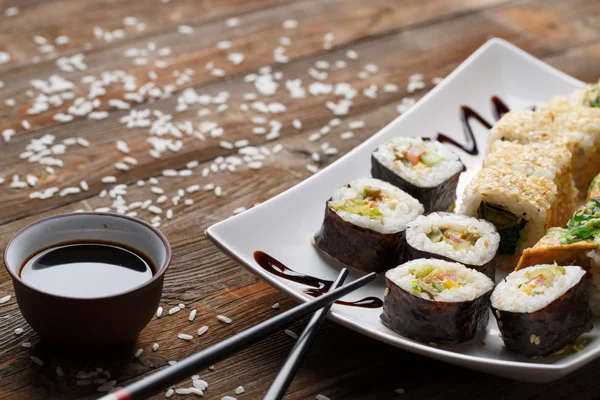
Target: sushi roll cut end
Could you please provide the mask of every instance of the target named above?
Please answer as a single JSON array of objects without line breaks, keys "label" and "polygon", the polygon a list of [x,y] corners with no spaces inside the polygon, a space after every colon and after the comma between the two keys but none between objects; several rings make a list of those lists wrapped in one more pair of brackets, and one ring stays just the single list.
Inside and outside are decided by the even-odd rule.
[{"label": "sushi roll cut end", "polygon": [[376,179],[359,179],[337,190],[326,204],[324,220],[320,230],[315,236],[314,243],[319,249],[343,264],[365,271],[384,271],[397,265],[404,259],[405,237],[405,230],[408,223],[423,212],[423,207],[417,200],[390,184]]},{"label": "sushi roll cut end", "polygon": [[545,264],[528,267],[512,273],[496,287],[491,297],[492,310],[497,320],[505,346],[511,351],[530,357],[547,356],[562,349],[567,345],[592,328],[593,318],[590,308],[584,269],[578,266],[562,266]]},{"label": "sushi roll cut end", "polygon": [[467,216],[448,213],[432,213],[425,216],[420,216],[408,224],[406,238],[409,249],[409,253],[412,258],[422,258],[429,257],[458,262],[468,267],[484,273],[494,280],[495,263],[493,261],[500,242],[500,237],[494,225],[486,221]]},{"label": "sushi roll cut end", "polygon": [[457,155],[450,148],[435,140],[425,140],[421,138],[397,137],[386,143],[380,145],[372,155],[372,176],[390,183],[398,187],[419,200],[424,206],[426,212],[437,211],[446,211],[450,209],[456,200],[456,188],[460,174],[464,171],[464,166]]},{"label": "sushi roll cut end", "polygon": [[387,272],[386,277],[387,290],[384,299],[384,309],[380,319],[393,330],[403,335],[426,343],[447,344],[461,343],[469,340],[486,327],[488,320],[489,297],[494,283],[485,275],[460,264],[436,259],[418,259],[406,263]]}]

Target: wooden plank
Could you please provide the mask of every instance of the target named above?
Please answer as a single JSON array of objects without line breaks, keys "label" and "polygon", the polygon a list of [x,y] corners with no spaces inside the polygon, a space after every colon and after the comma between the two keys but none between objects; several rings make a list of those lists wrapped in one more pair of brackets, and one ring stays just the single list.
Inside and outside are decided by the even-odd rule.
[{"label": "wooden plank", "polygon": [[[514,29],[507,19],[512,5],[476,14],[463,16],[440,24],[400,32],[360,43],[355,47],[362,56],[351,68],[336,71],[336,80],[350,83],[360,92],[373,84],[380,85],[391,81],[403,86],[412,72],[423,72],[430,78],[437,75],[445,75],[487,39],[490,34],[507,38],[538,56],[559,51],[566,46],[588,41],[598,34],[591,30],[563,31],[569,36],[556,45],[534,35],[520,36],[521,31]],[[84,176],[91,186],[90,192],[66,198],[56,197],[36,204],[46,210],[66,202],[81,199],[100,191],[104,186],[99,181],[102,176],[117,174],[120,182],[127,183],[156,174],[166,168],[179,168],[192,159],[207,160],[227,153],[217,143],[223,139],[233,142],[248,137],[249,125],[247,116],[238,111],[242,99],[234,98],[229,101],[230,109],[224,113],[214,113],[207,118],[224,126],[226,134],[222,139],[201,141],[184,137],[185,145],[179,153],[166,153],[159,161],[147,156],[147,133],[140,129],[128,131],[127,140],[134,156],[138,159],[138,164],[125,173],[117,172],[112,165],[123,156],[114,150],[114,141],[123,138],[123,127],[115,117],[100,121],[80,121],[66,125],[48,128],[43,132],[55,135],[58,141],[75,136],[84,137],[94,145],[88,149],[76,148],[65,157],[69,173],[49,176],[42,171],[38,172],[42,181],[48,181],[46,185],[62,187],[76,185]],[[339,101],[337,96],[311,96],[301,101],[291,100],[282,88],[267,100],[285,104],[288,112],[272,117],[283,124],[282,136],[298,133],[290,125],[294,118],[305,119],[303,115],[310,115],[310,122],[305,121],[304,131],[320,128],[332,118],[331,112],[323,106],[326,101]],[[0,161],[0,169],[7,175],[31,173],[31,165],[13,162],[29,141],[28,135],[17,136],[3,150],[6,154]],[[23,199],[25,190],[9,190],[1,201],[5,205],[0,212],[0,221],[7,221],[27,214],[31,209]],[[345,48],[283,66],[279,69],[287,79],[298,77],[305,79],[308,66],[319,60],[334,62],[344,57]],[[239,76],[232,79],[202,87],[202,93],[216,94],[220,89],[239,94],[251,90],[251,86]],[[397,101],[407,93],[402,90],[397,93],[380,95],[375,101],[359,95],[352,110],[363,111],[391,101]],[[357,78],[358,71],[368,61],[376,63],[383,72],[364,79]],[[176,104],[174,97],[154,102],[153,107],[171,113]],[[197,121],[196,112],[201,107],[195,107],[177,115],[177,121]],[[556,24],[575,25],[576,21],[563,14],[551,14]],[[254,144],[263,142],[265,136],[252,136],[249,141]],[[440,30],[453,34],[440,37]],[[540,23],[546,24],[550,17],[546,16]],[[538,28],[541,35],[545,30]]]},{"label": "wooden plank", "polygon": [[[12,17],[1,17],[0,36],[1,50],[11,53],[11,63],[0,66],[0,72],[21,67],[32,63],[33,56],[39,56],[42,64],[53,65],[55,58],[80,52],[88,53],[137,39],[159,36],[167,29],[174,29],[179,25],[200,25],[208,21],[221,20],[221,24],[231,16],[239,16],[252,11],[257,11],[273,5],[289,3],[289,0],[221,0],[216,2],[208,1],[181,0],[168,2],[150,0],[133,2],[124,0],[114,0],[109,2],[101,0],[90,0],[83,2],[75,0],[55,0],[53,1],[35,1],[19,2],[19,15]],[[123,38],[114,37],[110,42],[104,38],[98,39],[94,34],[94,27],[100,28],[105,32],[123,31]],[[41,52],[38,45],[31,40],[37,35],[47,38],[49,44],[54,45],[54,51],[50,53]],[[69,36],[69,43],[57,46],[54,41],[60,35]],[[134,25],[124,25],[124,17],[135,17],[139,22]],[[11,1],[6,1],[3,9],[16,5]]]},{"label": "wooden plank", "polygon": [[[290,60],[302,58],[314,52],[323,52],[323,38],[334,22],[339,26],[334,45],[339,47],[359,39],[430,22],[436,22],[454,15],[475,11],[485,6],[504,3],[508,0],[479,0],[475,2],[464,0],[457,3],[450,3],[440,0],[428,0],[424,2],[404,4],[398,1],[392,5],[382,0],[368,3],[358,0],[337,0],[326,2],[311,0],[246,14],[239,28],[226,30],[222,20],[202,24],[196,27],[193,35],[183,35],[172,29],[156,35],[89,51],[86,55],[87,70],[70,73],[68,77],[76,86],[76,92],[87,95],[87,87],[77,82],[84,76],[98,74],[104,71],[122,70],[135,77],[142,83],[148,82],[147,72],[154,69],[160,76],[156,82],[163,84],[172,83],[171,72],[190,68],[197,72],[189,81],[177,89],[218,81],[218,78],[204,71],[204,66],[211,61],[231,75],[252,71],[264,65],[274,64],[272,52],[277,47],[281,36],[289,36],[293,43],[286,52]],[[33,79],[46,79],[56,71],[53,61],[20,69],[3,77],[6,85],[3,92],[29,105],[31,101],[24,94]],[[168,57],[168,66],[164,71],[151,66],[135,67],[131,60],[122,56],[127,49],[145,49],[150,41],[159,49],[167,46],[173,50],[173,56]],[[34,129],[24,135],[36,135],[36,130],[55,124],[50,117],[57,112],[66,112],[67,105],[35,117],[27,117]],[[230,52],[243,52],[246,57],[243,63],[235,67],[227,59],[227,52],[216,48],[216,43],[225,38],[233,43]],[[7,119],[0,125],[0,129],[15,128],[24,117],[25,105],[6,114]],[[298,29],[284,29],[281,23],[293,14],[299,23]],[[110,87],[105,98],[120,98],[124,89],[120,87]],[[148,58],[152,61],[158,57],[153,52]],[[353,28],[340,30],[344,25]],[[22,134],[22,129],[18,129],[17,135]]]}]

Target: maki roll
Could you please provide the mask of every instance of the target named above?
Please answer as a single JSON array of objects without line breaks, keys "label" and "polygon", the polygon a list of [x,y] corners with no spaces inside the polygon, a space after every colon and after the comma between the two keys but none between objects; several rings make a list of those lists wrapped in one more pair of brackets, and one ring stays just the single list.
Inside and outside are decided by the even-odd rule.
[{"label": "maki roll", "polygon": [[483,274],[460,264],[436,259],[420,259],[413,260],[386,272],[386,284],[382,320],[389,328],[404,336],[427,343],[446,344],[456,344],[470,340],[487,326],[489,315],[490,295],[494,285],[492,281]]},{"label": "maki roll", "polygon": [[465,189],[463,200],[459,213],[484,219],[494,224],[500,236],[500,245],[497,253],[502,256],[510,256],[503,260],[503,264],[512,268],[517,260],[514,256],[518,257],[525,248],[532,246],[543,236],[548,228],[557,225],[557,221],[562,217],[558,212],[556,185],[547,178],[535,176],[528,176],[520,172],[514,171],[505,167],[490,166],[481,169]]},{"label": "maki roll", "polygon": [[572,153],[571,167],[575,184],[580,193],[584,194],[590,181],[600,169],[600,158],[596,157],[600,142],[600,125],[598,121],[600,117],[600,109],[576,106],[566,106],[564,101],[556,98],[547,105],[542,106],[536,111],[511,111],[504,115],[489,132],[486,144],[487,154],[491,153],[493,145],[497,140],[508,141],[524,144],[533,143],[552,143],[564,145]]},{"label": "maki roll", "polygon": [[487,155],[483,162],[483,167],[494,166],[505,167],[529,176],[543,177],[553,181],[557,188],[558,205],[557,214],[560,218],[556,225],[564,225],[575,209],[578,202],[578,191],[575,185],[571,169],[572,155],[564,145],[553,143],[535,143],[523,144],[506,141],[496,141],[492,147],[492,152]]},{"label": "maki roll", "polygon": [[384,271],[397,265],[403,261],[405,244],[405,231],[407,224],[423,212],[423,206],[415,199],[391,184],[375,179],[359,179],[338,189],[326,203],[324,220],[320,230],[315,236],[314,243],[318,248],[340,262],[363,271]]},{"label": "maki roll", "polygon": [[500,241],[500,237],[494,225],[483,220],[462,215],[447,213],[432,213],[426,216],[421,216],[409,223],[406,232],[409,258],[413,259],[429,257],[457,262],[483,273],[494,281],[495,274],[494,260]]},{"label": "maki roll", "polygon": [[417,199],[423,204],[425,212],[438,211],[447,211],[452,207],[456,199],[456,189],[460,175],[464,170],[464,166],[457,155],[446,146],[435,140],[424,140],[420,138],[398,137],[386,143],[380,145],[372,155],[372,162],[371,173],[373,177],[391,183]]},{"label": "maki roll", "polygon": [[593,315],[589,308],[584,269],[578,266],[562,266],[545,264],[528,267],[510,274],[494,290],[491,297],[492,311],[497,320],[504,344],[510,351],[530,357],[544,357],[560,350],[593,327]]}]

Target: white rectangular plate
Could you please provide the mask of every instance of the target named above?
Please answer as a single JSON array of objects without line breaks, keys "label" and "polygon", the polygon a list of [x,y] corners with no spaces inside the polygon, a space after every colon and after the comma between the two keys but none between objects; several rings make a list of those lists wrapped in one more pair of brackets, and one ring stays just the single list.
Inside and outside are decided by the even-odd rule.
[{"label": "white rectangular plate", "polygon": [[[370,154],[380,144],[398,135],[415,136],[433,136],[440,131],[463,144],[465,140],[459,115],[459,106],[464,105],[471,107],[489,121],[494,121],[490,99],[494,95],[499,96],[512,109],[519,109],[546,102],[554,95],[567,95],[583,83],[551,67],[507,42],[499,39],[491,39],[479,49],[441,83],[408,111],[346,155],[322,171],[287,191],[264,203],[241,214],[211,226],[205,233],[224,252],[273,286],[300,301],[307,301],[311,298],[301,291],[308,287],[275,276],[258,266],[253,257],[255,250],[264,251],[296,271],[319,278],[333,280],[339,272],[339,266],[329,264],[310,243],[322,222],[325,202],[337,188],[357,178],[370,177]],[[545,382],[557,379],[579,368],[600,355],[599,327],[584,336],[589,342],[582,351],[562,357],[553,357],[542,360],[531,360],[508,352],[503,346],[495,320],[491,316],[486,334],[474,341],[444,349],[423,344],[398,335],[383,325],[380,320],[381,309],[365,309],[335,304],[330,314],[331,319],[349,328],[391,345],[432,358],[493,374],[526,381]],[[476,122],[472,122],[480,154],[475,156],[457,150],[468,169],[461,177],[458,194],[482,161],[487,131]],[[378,280],[348,296],[344,300],[355,300],[370,296],[383,297],[384,281],[381,275]],[[351,271],[349,282],[362,274],[357,271]],[[478,345],[483,339],[485,346]]]}]

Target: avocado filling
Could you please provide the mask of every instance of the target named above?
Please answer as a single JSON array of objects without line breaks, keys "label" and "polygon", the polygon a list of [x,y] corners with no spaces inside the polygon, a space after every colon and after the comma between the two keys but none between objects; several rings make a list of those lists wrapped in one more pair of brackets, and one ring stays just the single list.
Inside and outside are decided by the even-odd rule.
[{"label": "avocado filling", "polygon": [[552,287],[558,277],[566,274],[565,268],[558,266],[551,266],[547,267],[539,268],[532,271],[527,271],[524,275],[523,280],[517,287],[526,294],[532,296],[543,294],[546,289]]},{"label": "avocado filling", "polygon": [[600,108],[600,86],[598,85],[594,85],[591,89],[584,94],[583,99],[583,105],[589,107]]},{"label": "avocado filling", "polygon": [[482,202],[478,209],[478,217],[486,220],[495,226],[500,236],[500,244],[498,250],[498,255],[512,255],[515,253],[520,237],[520,232],[526,224],[525,220],[516,216],[504,207],[498,205]]},{"label": "avocado filling", "polygon": [[467,228],[467,230],[460,230],[442,226],[440,227],[433,227],[431,231],[427,235],[431,242],[436,243],[445,242],[451,245],[456,250],[468,249],[476,244],[477,240],[481,237],[476,228]]},{"label": "avocado filling", "polygon": [[384,217],[379,208],[380,205],[387,204],[391,209],[395,209],[398,203],[397,200],[386,195],[381,189],[373,187],[366,187],[362,193],[362,197],[360,198],[349,199],[343,202],[330,202],[329,207],[335,211],[344,211],[353,214],[367,217],[371,219],[383,222]]},{"label": "avocado filling", "polygon": [[415,279],[411,280],[410,282],[412,294],[420,295],[424,293],[428,295],[430,299],[434,299],[437,294],[450,289],[464,285],[461,279],[452,271],[447,271],[427,265],[421,267],[418,269],[410,269],[409,272]]},{"label": "avocado filling", "polygon": [[393,146],[394,157],[394,161],[403,165],[407,168],[417,171],[420,171],[433,166],[443,160],[443,157],[436,152],[428,149],[422,146],[417,146],[407,143],[404,145],[397,145]]}]

